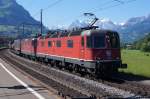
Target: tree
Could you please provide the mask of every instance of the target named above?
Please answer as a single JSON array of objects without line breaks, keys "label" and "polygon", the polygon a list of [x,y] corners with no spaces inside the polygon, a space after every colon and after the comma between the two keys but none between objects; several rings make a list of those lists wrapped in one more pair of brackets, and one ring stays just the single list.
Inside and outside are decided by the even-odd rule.
[{"label": "tree", "polygon": [[150,34],[146,36],[142,39],[138,41],[134,42],[135,49],[136,49],[146,52],[150,52]]}]

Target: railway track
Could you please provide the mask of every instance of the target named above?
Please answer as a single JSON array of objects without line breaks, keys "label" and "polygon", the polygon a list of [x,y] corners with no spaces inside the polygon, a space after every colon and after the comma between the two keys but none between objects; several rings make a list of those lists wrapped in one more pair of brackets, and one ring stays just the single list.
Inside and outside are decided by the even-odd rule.
[{"label": "railway track", "polygon": [[[88,98],[90,99],[90,96],[88,96],[79,92],[69,88],[65,86],[64,86],[58,82],[55,81],[51,79],[46,75],[45,75],[42,73],[38,71],[33,69],[34,68],[28,67],[32,65],[30,64],[31,65],[26,64],[21,61],[22,62],[18,62],[14,57],[12,60],[12,57],[4,52],[6,54],[1,54],[0,57],[6,62],[12,66],[17,69],[20,69],[27,73],[33,77],[37,79],[48,86],[49,88],[50,86],[50,90],[52,89],[56,93],[64,98],[76,98],[74,99],[79,98],[85,98],[89,99]],[[39,68],[40,70],[42,69],[40,68]]]},{"label": "railway track", "polygon": [[91,96],[98,98],[121,98],[133,98],[150,97],[150,86],[144,86],[139,84],[127,82],[126,81],[120,82],[120,80],[118,81],[114,81],[100,80],[94,79],[92,80],[74,75],[69,73],[52,68],[49,67],[32,61],[22,58],[11,53],[8,50],[4,50],[0,52],[2,53],[0,57],[4,59],[6,61],[20,68],[21,69],[22,69],[31,75],[41,80],[48,85],[49,85],[53,87],[65,96],[67,96],[73,98],[91,98]]}]

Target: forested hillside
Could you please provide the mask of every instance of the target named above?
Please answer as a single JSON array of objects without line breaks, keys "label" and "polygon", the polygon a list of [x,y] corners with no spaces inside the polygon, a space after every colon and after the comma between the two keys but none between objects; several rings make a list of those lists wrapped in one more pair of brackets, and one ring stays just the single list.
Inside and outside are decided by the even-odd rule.
[{"label": "forested hillside", "polygon": [[133,46],[134,48],[142,51],[149,52],[150,52],[150,34],[147,35],[143,38],[140,40],[135,42]]}]

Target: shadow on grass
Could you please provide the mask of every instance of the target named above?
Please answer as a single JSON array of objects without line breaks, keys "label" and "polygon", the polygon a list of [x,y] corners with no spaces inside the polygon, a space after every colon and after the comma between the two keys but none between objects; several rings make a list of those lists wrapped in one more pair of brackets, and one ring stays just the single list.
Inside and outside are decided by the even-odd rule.
[{"label": "shadow on grass", "polygon": [[122,79],[129,81],[139,81],[150,80],[150,78],[148,77],[143,76],[139,75],[137,75],[130,73],[120,72],[117,74],[117,78],[118,76],[121,80]]}]

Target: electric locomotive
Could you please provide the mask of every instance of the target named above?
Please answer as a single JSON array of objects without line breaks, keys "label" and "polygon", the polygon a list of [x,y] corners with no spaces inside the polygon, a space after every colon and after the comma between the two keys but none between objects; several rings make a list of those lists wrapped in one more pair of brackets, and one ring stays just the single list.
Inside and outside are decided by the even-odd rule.
[{"label": "electric locomotive", "polygon": [[28,38],[20,40],[15,40],[14,44],[14,50],[20,54],[21,55],[30,57],[37,59],[37,60],[46,62],[52,66],[55,65],[59,67],[60,68],[64,68],[68,69],[72,71],[76,71],[82,73],[87,73],[94,74],[98,76],[110,76],[118,71],[118,68],[127,68],[127,64],[122,64],[121,57],[120,41],[118,33],[114,31],[108,30],[95,29],[97,28],[95,27],[90,27],[86,28],[83,28],[79,30],[68,32],[67,31],[63,33],[59,32],[51,34],[45,37],[40,36],[36,38]]}]

